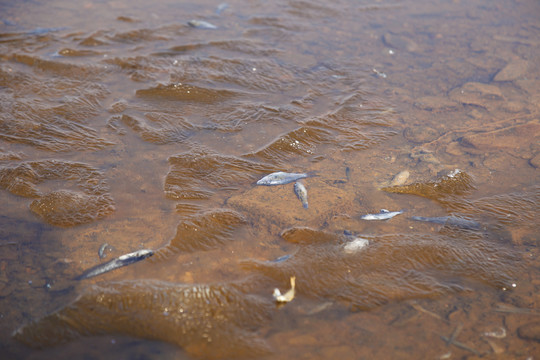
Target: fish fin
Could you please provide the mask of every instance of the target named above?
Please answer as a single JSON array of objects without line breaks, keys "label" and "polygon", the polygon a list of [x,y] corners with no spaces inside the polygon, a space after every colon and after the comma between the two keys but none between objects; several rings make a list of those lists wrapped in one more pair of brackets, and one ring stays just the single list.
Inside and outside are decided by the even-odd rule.
[{"label": "fish fin", "polygon": [[386,209],[382,209],[381,208],[380,213],[389,213],[390,211]]}]

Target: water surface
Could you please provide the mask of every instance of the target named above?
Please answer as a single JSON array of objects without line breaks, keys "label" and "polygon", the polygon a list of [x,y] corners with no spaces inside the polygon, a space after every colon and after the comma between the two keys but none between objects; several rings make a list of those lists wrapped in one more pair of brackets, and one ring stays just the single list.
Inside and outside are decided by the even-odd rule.
[{"label": "water surface", "polygon": [[[539,352],[539,292],[540,125],[539,4],[532,0],[418,1],[232,1],[202,2],[163,1],[148,6],[146,1],[46,2],[23,1],[0,5],[0,331],[2,352],[13,358],[228,358],[460,358],[467,356],[526,358]],[[151,258],[86,281],[72,280],[92,266],[143,248],[156,251]],[[257,186],[255,181],[274,171],[305,172],[314,175],[302,180],[308,192],[309,208],[304,210],[291,185]],[[279,307],[271,296],[275,287],[287,291],[291,275],[296,277],[295,300]],[[459,218],[478,227],[412,221],[411,216]],[[406,212],[386,221],[365,221],[359,217],[384,209]],[[189,26],[191,20],[207,21],[218,29]],[[102,244],[109,244],[102,260],[97,253]]]}]

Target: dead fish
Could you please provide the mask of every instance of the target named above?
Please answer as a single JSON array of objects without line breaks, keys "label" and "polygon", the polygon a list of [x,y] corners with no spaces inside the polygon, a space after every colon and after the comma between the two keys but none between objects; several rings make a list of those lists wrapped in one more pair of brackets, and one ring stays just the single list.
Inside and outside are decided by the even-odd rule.
[{"label": "dead fish", "polygon": [[479,230],[483,227],[481,224],[473,220],[470,220],[456,216],[431,217],[412,216],[410,219],[417,221],[430,222],[445,225],[459,227],[464,229],[475,230]]},{"label": "dead fish", "polygon": [[287,184],[296,181],[300,179],[309,177],[314,175],[307,173],[295,173],[277,172],[273,173],[265,176],[257,181],[257,185],[263,185],[267,186],[280,185]]},{"label": "dead fish", "polygon": [[198,20],[194,19],[195,20],[189,20],[187,24],[192,27],[194,28],[201,29],[217,29],[218,27],[208,22],[202,20]]},{"label": "dead fish", "polygon": [[106,249],[111,249],[111,246],[107,243],[103,243],[98,250],[98,254],[101,259],[107,257]]},{"label": "dead fish", "polygon": [[287,260],[291,257],[292,257],[292,254],[287,254],[285,255],[284,255],[273,260],[270,262],[277,263],[283,262]]},{"label": "dead fish", "polygon": [[274,289],[273,296],[276,302],[280,303],[284,303],[289,302],[293,300],[295,295],[295,278],[293,275],[290,279],[291,289],[288,290],[285,294],[281,294],[280,290],[277,288]]},{"label": "dead fish", "polygon": [[81,280],[86,279],[97,276],[116,269],[125,266],[129,265],[142,260],[153,255],[155,253],[151,250],[147,249],[143,249],[130,253],[120,256],[110,261],[96,266],[86,271],[82,274],[75,278],[75,280]]},{"label": "dead fish", "polygon": [[307,190],[304,185],[300,182],[295,182],[294,187],[294,191],[298,198],[302,203],[303,207],[306,209],[308,208],[307,191]]},{"label": "dead fish", "polygon": [[367,214],[360,217],[360,219],[367,220],[387,220],[397,215],[401,214],[406,210],[403,210],[391,212],[390,211],[382,208],[378,214]]}]

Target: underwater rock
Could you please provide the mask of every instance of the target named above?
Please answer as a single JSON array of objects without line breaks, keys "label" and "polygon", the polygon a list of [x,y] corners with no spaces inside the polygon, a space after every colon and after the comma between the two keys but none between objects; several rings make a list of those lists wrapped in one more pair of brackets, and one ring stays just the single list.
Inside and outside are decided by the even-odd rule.
[{"label": "underwater rock", "polygon": [[460,145],[464,147],[467,151],[475,153],[484,153],[487,151],[502,150],[507,152],[512,155],[529,159],[531,156],[531,150],[538,146],[540,142],[540,122],[536,121],[531,121],[527,123],[503,128],[491,131],[481,132],[465,135],[459,141]]},{"label": "underwater rock", "polygon": [[324,223],[334,216],[345,213],[356,206],[354,199],[346,190],[327,184],[318,178],[306,179],[310,192],[310,205],[308,209],[304,209],[300,206],[291,206],[291,201],[297,201],[291,186],[279,186],[270,188],[260,186],[254,187],[243,193],[230,197],[227,201],[227,205],[244,214],[251,222],[254,227],[267,228],[272,232],[280,232],[292,226],[313,226]]},{"label": "underwater rock", "polygon": [[434,129],[423,125],[421,126],[412,126],[408,127],[404,130],[403,135],[408,141],[418,144],[432,141],[439,137],[439,133]]},{"label": "underwater rock", "polygon": [[482,107],[491,110],[500,104],[504,98],[503,94],[499,87],[495,85],[474,82],[470,82],[463,85],[462,87],[452,90],[449,94],[450,99],[465,105],[472,105]]},{"label": "underwater rock", "polygon": [[531,322],[526,324],[519,327],[517,332],[519,337],[526,340],[531,340],[535,341],[540,342],[540,321],[535,321],[537,322]]},{"label": "underwater rock", "polygon": [[392,48],[401,50],[405,50],[411,52],[415,52],[419,51],[419,47],[416,42],[406,35],[399,35],[388,33],[383,35],[382,39],[385,45]]},{"label": "underwater rock", "polygon": [[518,59],[510,62],[496,74],[493,80],[496,81],[512,81],[517,79],[523,76],[527,71],[528,65],[528,61],[520,59]]},{"label": "underwater rock", "polygon": [[190,285],[164,282],[156,280],[134,280],[117,282],[104,282],[90,286],[74,301],[59,310],[20,327],[12,334],[16,339],[32,347],[41,348],[61,344],[83,336],[95,336],[111,334],[118,334],[168,342],[179,346],[192,355],[208,358],[225,358],[233,356],[260,356],[270,351],[264,341],[256,336],[254,330],[268,320],[274,307],[272,301],[244,293],[241,284],[233,283],[209,285],[202,284]]},{"label": "underwater rock", "polygon": [[403,185],[406,183],[410,176],[410,172],[407,170],[403,170],[395,175],[392,179],[389,184],[389,186],[398,186]]},{"label": "underwater rock", "polygon": [[456,102],[445,97],[433,96],[427,96],[416,99],[414,106],[420,109],[434,112],[438,112],[453,111],[459,109],[460,104]]},{"label": "underwater rock", "polygon": [[428,198],[437,201],[445,203],[451,201],[453,196],[458,196],[467,194],[474,189],[473,179],[466,173],[456,168],[455,170],[440,178],[434,181],[423,182],[419,182],[407,185],[386,187],[381,190],[392,193],[411,194]]}]

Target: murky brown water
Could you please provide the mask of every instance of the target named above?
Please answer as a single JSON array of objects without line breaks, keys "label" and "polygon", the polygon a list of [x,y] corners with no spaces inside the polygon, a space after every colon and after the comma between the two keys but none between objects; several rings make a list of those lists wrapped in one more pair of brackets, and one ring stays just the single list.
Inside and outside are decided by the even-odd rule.
[{"label": "murky brown water", "polygon": [[[20,1],[0,5],[0,352],[7,358],[222,358],[391,359],[529,358],[540,353],[540,227],[537,220],[540,211],[540,4],[535,0],[411,1],[306,1],[150,2],[149,1]],[[315,175],[304,179],[310,207],[304,209],[289,184],[271,187],[254,185],[257,180],[274,171],[305,172]],[[89,280],[72,280],[86,270],[111,259],[143,248],[155,250],[155,256]],[[291,275],[297,277],[294,301],[277,307],[271,295],[275,287],[287,291]],[[362,220],[360,216],[382,209],[407,211],[385,221]],[[218,29],[189,27],[192,19],[207,21]],[[413,216],[448,218],[414,222]],[[106,242],[105,259],[97,251]]]}]

